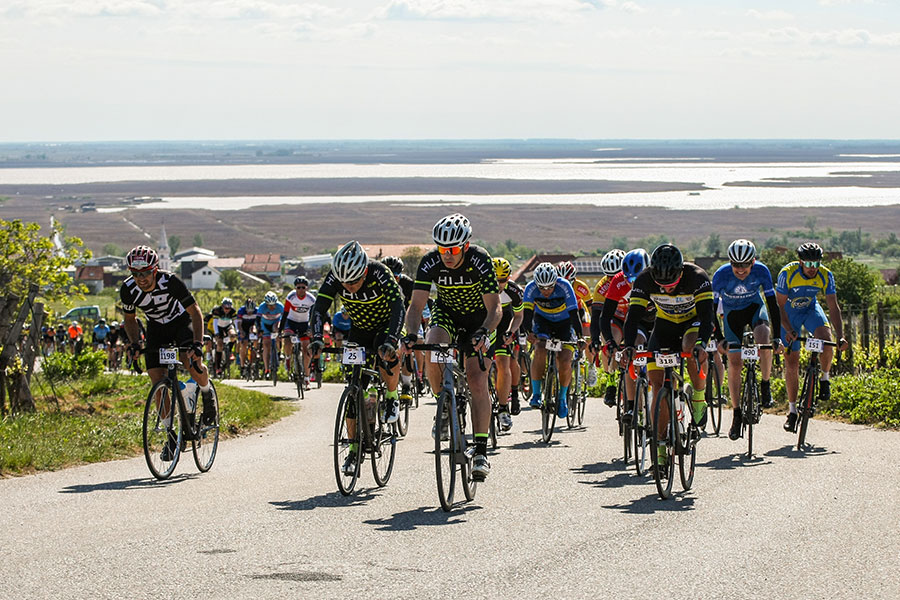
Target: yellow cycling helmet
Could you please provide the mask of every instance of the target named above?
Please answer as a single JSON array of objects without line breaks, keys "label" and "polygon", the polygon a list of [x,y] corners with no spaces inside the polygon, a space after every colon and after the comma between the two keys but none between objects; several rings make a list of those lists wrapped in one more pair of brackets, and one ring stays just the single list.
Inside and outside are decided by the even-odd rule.
[{"label": "yellow cycling helmet", "polygon": [[496,276],[499,279],[508,279],[511,274],[511,266],[508,260],[502,257],[499,257],[492,260]]}]

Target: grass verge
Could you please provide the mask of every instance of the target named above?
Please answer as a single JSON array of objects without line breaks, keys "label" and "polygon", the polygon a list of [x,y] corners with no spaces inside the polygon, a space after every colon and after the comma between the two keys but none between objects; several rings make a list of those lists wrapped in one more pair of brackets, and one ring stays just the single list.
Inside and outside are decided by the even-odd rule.
[{"label": "grass verge", "polygon": [[[34,392],[38,407],[38,412],[0,419],[0,475],[16,475],[55,470],[69,466],[135,456],[142,452],[142,428],[143,408],[150,385],[148,377],[105,373],[93,378],[56,386],[60,407],[53,402],[49,387],[37,386]],[[217,384],[222,422],[220,438],[234,437],[265,426],[293,412],[294,406],[275,401],[266,394]]]}]

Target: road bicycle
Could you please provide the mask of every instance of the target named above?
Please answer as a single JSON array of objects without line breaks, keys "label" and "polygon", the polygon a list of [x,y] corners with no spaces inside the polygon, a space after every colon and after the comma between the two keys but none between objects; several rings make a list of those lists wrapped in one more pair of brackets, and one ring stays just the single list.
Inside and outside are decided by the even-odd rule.
[{"label": "road bicycle", "polygon": [[571,386],[568,393],[567,400],[569,410],[567,416],[567,426],[570,430],[576,426],[582,427],[587,395],[587,377],[588,363],[582,350],[576,350],[573,356],[572,365],[572,372],[573,374]]},{"label": "road bicycle", "polygon": [[722,377],[715,361],[715,356],[718,351],[718,347],[715,340],[710,340],[706,349],[708,358],[707,359],[706,393],[707,411],[713,432],[717,437],[720,433],[722,422],[722,414],[723,408],[728,402],[727,398],[723,395]]},{"label": "road bicycle", "polygon": [[753,332],[746,332],[743,336],[741,345],[729,344],[730,349],[740,350],[744,367],[742,377],[740,407],[741,405],[741,437],[746,437],[748,441],[748,447],[747,458],[753,458],[753,426],[759,423],[762,412],[759,389],[758,372],[759,351],[773,348],[773,344],[755,344]]},{"label": "road bicycle", "polygon": [[[301,337],[291,333],[283,333],[280,337],[289,337],[292,344],[291,369],[291,378],[296,386],[299,399],[305,399],[306,379],[301,341]],[[318,360],[313,361],[318,363]]]},{"label": "road bicycle", "polygon": [[[443,511],[449,511],[453,509],[457,475],[462,485],[464,495],[467,501],[473,500],[476,494],[477,484],[473,477],[474,444],[467,437],[466,406],[471,399],[464,368],[464,360],[460,361],[456,359],[460,353],[458,344],[416,344],[411,349],[428,351],[432,362],[442,365],[442,387],[437,399],[435,422],[434,449],[436,478],[439,500]],[[486,370],[483,354],[478,352],[479,368]]]},{"label": "road bicycle", "polygon": [[365,457],[370,456],[374,479],[380,488],[387,484],[393,471],[397,438],[396,424],[383,423],[383,409],[385,402],[385,389],[378,370],[380,359],[375,356],[375,368],[369,368],[367,364],[366,349],[356,344],[345,342],[341,348],[323,348],[322,352],[341,355],[341,363],[351,368],[349,380],[339,401],[334,430],[333,447],[334,470],[339,492],[345,496],[350,495],[357,484]]},{"label": "road bicycle", "polygon": [[[642,476],[647,473],[648,461],[650,457],[651,448],[656,448],[652,445],[653,437],[653,430],[651,416],[650,386],[646,368],[647,355],[640,347],[628,371],[634,374],[635,382],[635,398],[631,420],[634,464],[637,476]],[[617,362],[621,360],[621,354],[617,352]]]},{"label": "road bicycle", "polygon": [[[616,399],[616,418],[618,426],[618,432],[623,442],[623,460],[626,466],[627,466],[631,459],[635,450],[635,431],[633,426],[635,409],[633,407],[629,416],[628,406],[626,380],[628,376],[628,369],[620,366],[618,369],[618,377]],[[613,356],[616,365],[620,364],[622,352],[616,350]],[[641,474],[641,468],[638,468],[638,474]]]},{"label": "road bicycle", "polygon": [[400,395],[400,414],[397,422],[399,435],[403,437],[407,434],[408,430],[410,408],[418,408],[419,402],[420,392],[418,383],[415,379],[417,378],[417,362],[414,354],[407,354],[404,358],[404,363],[407,371],[412,374],[414,379],[410,385],[409,396]]},{"label": "road bicycle", "polygon": [[827,340],[805,337],[801,337],[797,339],[803,344],[809,353],[809,357],[803,381],[802,391],[798,397],[797,405],[798,411],[798,437],[797,448],[801,452],[805,444],[808,430],[809,419],[815,414],[818,400],[820,364],[818,354],[823,353],[825,346],[838,347],[837,343]]},{"label": "road bicycle", "polygon": [[[187,387],[178,379],[178,368],[183,366],[178,354],[190,350],[191,346],[170,346],[159,349],[159,363],[167,368],[166,376],[152,386],[144,407],[142,436],[144,454],[148,467],[155,478],[162,480],[168,478],[175,469],[187,441],[191,442],[195,464],[202,473],[211,468],[216,456],[219,434],[219,415],[217,397],[214,385],[210,380],[212,402],[215,408],[215,417],[211,423],[195,416],[200,393],[195,383],[187,398],[181,391]],[[194,363],[194,369],[199,367]]]},{"label": "road bicycle", "polygon": [[531,357],[528,345],[526,334],[519,334],[517,338],[517,356],[516,360],[518,360],[520,369],[520,377],[519,388],[525,396],[527,391],[531,389],[530,372],[531,374]]},{"label": "road bicycle", "polygon": [[542,385],[543,395],[543,400],[541,408],[541,425],[542,439],[543,443],[549,443],[553,435],[557,416],[557,405],[560,387],[557,360],[557,356],[563,349],[563,344],[561,340],[555,339],[542,338],[547,352],[547,365]]}]

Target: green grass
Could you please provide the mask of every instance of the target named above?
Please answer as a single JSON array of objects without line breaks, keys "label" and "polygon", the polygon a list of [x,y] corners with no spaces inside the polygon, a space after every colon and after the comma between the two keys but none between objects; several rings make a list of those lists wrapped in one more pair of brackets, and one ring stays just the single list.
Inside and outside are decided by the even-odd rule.
[{"label": "green grass", "polygon": [[[39,409],[36,413],[4,418],[0,422],[0,475],[21,474],[55,470],[69,466],[135,456],[142,452],[141,434],[144,403],[149,389],[149,379],[145,376],[103,374],[68,386],[56,384],[57,393],[63,394],[58,411],[48,388],[36,386],[35,395]],[[274,401],[266,394],[217,384],[222,424],[221,437],[233,437],[267,425],[291,413],[295,409],[290,405]]]}]

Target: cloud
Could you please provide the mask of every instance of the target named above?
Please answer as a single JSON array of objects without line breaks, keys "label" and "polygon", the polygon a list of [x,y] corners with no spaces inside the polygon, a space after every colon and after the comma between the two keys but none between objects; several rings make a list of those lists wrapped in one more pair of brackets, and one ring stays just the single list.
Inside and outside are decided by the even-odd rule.
[{"label": "cloud", "polygon": [[794,15],[785,11],[779,10],[759,11],[755,9],[751,9],[746,12],[746,16],[760,20],[773,21],[790,20],[794,18]]},{"label": "cloud", "polygon": [[11,17],[28,18],[52,18],[71,17],[82,18],[105,17],[154,17],[162,15],[165,10],[165,0],[71,0],[67,1],[53,0],[19,0],[8,4],[5,9],[0,9],[0,13]]},{"label": "cloud", "polygon": [[[476,21],[517,21],[540,20],[558,21],[616,5],[615,0],[392,0],[378,12],[378,18],[392,20]],[[637,6],[632,2],[624,3]]]},{"label": "cloud", "polygon": [[224,20],[235,19],[262,20],[267,19],[317,19],[338,17],[344,14],[343,10],[316,3],[278,3],[266,0],[15,0],[4,8],[0,8],[0,15],[29,18],[85,18],[128,17],[132,18],[157,17]]}]

